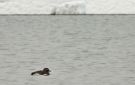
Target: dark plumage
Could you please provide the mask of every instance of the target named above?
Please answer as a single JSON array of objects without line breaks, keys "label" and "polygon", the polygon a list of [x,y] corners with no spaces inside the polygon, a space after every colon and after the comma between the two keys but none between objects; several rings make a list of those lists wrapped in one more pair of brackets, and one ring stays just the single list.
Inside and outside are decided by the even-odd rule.
[{"label": "dark plumage", "polygon": [[45,68],[42,70],[36,71],[31,73],[31,75],[38,74],[42,75],[47,74],[45,75],[50,75],[51,70],[50,72],[49,68]]}]

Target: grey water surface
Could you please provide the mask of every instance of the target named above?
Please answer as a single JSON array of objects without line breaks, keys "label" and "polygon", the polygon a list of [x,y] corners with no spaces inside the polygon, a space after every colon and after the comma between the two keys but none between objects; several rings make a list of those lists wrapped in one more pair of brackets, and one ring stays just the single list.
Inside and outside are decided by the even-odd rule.
[{"label": "grey water surface", "polygon": [[[44,15],[7,15],[5,16],[1,15],[0,18],[0,85],[135,85],[135,15],[76,15],[78,16],[70,15],[71,16],[65,15],[58,15],[54,16]],[[44,67],[48,67],[52,71],[50,76],[43,76],[39,75],[31,76],[30,73],[37,70],[43,69]]]}]

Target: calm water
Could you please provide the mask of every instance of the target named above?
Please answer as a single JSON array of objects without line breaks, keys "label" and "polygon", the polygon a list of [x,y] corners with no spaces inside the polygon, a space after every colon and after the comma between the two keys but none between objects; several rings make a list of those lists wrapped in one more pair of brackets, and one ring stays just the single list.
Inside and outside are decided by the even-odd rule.
[{"label": "calm water", "polygon": [[[38,15],[20,16],[15,15],[3,16],[1,14],[0,19],[0,69],[1,67],[0,76],[0,84],[3,85],[70,85],[129,85],[135,85],[135,15],[94,15],[60,16],[61,15],[56,16]],[[45,67],[49,67],[52,71],[50,76],[38,76],[40,75],[31,76],[30,73],[36,70],[43,69]]]}]

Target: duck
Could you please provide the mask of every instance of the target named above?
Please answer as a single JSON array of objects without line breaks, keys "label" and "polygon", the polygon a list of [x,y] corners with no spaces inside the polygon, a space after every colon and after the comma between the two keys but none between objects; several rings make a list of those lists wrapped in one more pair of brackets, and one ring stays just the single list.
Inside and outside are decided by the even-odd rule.
[{"label": "duck", "polygon": [[38,74],[41,75],[46,75],[46,76],[50,75],[50,71],[51,72],[49,68],[44,68],[43,70],[35,71],[30,74],[33,75]]}]

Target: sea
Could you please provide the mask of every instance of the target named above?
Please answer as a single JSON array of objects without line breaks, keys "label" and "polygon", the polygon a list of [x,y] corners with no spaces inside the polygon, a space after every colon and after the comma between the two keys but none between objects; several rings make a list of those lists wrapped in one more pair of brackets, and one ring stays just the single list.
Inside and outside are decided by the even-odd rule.
[{"label": "sea", "polygon": [[[46,15],[42,14],[38,15],[0,15],[0,84],[3,85],[135,85],[135,15],[119,15],[121,14],[113,15],[114,14],[107,15],[103,14],[99,15],[94,14],[88,15]],[[33,72],[38,70],[42,70],[44,68],[49,68],[51,71],[49,76],[39,75],[29,75]]]}]

